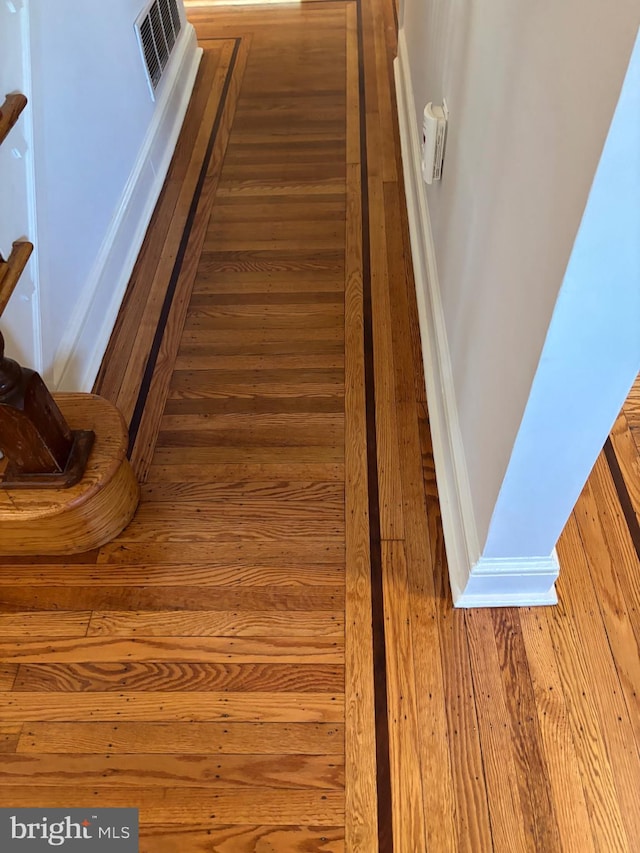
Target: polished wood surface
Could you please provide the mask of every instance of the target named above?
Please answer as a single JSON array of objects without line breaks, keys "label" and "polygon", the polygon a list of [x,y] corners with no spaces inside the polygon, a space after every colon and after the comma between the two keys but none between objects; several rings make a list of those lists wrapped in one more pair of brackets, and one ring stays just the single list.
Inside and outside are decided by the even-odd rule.
[{"label": "polished wood surface", "polygon": [[[61,697],[38,720],[66,751],[64,698],[72,691],[89,741],[72,772],[102,775],[87,755],[101,736],[95,725],[130,726],[110,793],[120,797],[124,780],[144,811],[143,850],[226,849],[345,850],[345,385],[344,322],[346,189],[345,185],[344,6],[330,12],[283,10],[275,23],[254,10],[195,20],[205,55],[179,150],[155,217],[159,230],[142,253],[97,387],[120,401],[131,423],[132,462],[144,481],[141,507],[126,532],[96,557],[100,580],[78,594],[92,598],[92,621],[78,646],[62,637],[54,652],[35,642],[20,650],[20,708],[7,696],[4,719],[26,719],[35,694]],[[145,369],[156,358],[140,423],[135,423]],[[317,70],[301,62],[308,51],[320,58],[324,84],[316,91]],[[375,762],[369,749],[369,786],[375,786]],[[60,603],[67,598],[57,585],[46,591]],[[5,590],[18,607],[19,592],[9,584]],[[170,306],[165,299],[173,281],[177,283]],[[361,677],[370,686],[370,666]],[[162,803],[175,802],[174,815]]]},{"label": "polished wood surface", "polygon": [[[200,2],[190,8],[205,54],[181,140],[102,369],[98,390],[121,402],[131,429],[130,448],[144,482],[137,517],[118,539],[77,558],[0,561],[0,752],[0,804],[123,804],[140,808],[142,853],[381,851],[635,851],[640,833],[639,705],[640,565],[611,464],[601,456],[558,545],[562,567],[557,608],[461,612],[451,604],[425,395],[390,65],[395,49],[394,8],[387,0],[231,7]],[[634,395],[610,438],[631,501],[638,493]]]},{"label": "polished wood surface", "polygon": [[99,396],[88,394],[60,394],[53,397],[71,430],[92,429],[96,436],[83,478],[72,487],[53,489],[25,488],[15,489],[8,487],[0,490],[0,555],[74,554],[97,548],[116,537],[132,518],[138,504],[139,488],[126,454],[126,431],[122,416],[113,404]]},{"label": "polished wood surface", "polygon": [[0,107],[0,144],[2,144],[17,121],[21,113],[27,105],[27,98],[23,95],[19,93],[14,93],[6,96],[4,101]]},{"label": "polished wood surface", "polygon": [[[83,477],[95,440],[94,430],[72,430],[39,374],[5,355],[5,340],[0,331],[0,445],[3,456],[3,469],[0,473],[0,489],[13,491],[19,489],[65,489],[77,484]],[[60,495],[52,495],[53,512],[59,512]],[[86,396],[82,402],[85,407],[88,401]]]},{"label": "polished wood surface", "polygon": [[9,257],[5,262],[0,255],[0,316],[2,315],[33,251],[33,244],[27,241],[19,241],[13,243],[12,251]]}]

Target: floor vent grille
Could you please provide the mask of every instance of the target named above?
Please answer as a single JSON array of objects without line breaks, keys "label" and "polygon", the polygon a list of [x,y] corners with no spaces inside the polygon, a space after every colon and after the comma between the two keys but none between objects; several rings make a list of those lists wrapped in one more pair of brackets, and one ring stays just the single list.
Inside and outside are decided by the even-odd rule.
[{"label": "floor vent grille", "polygon": [[177,0],[154,0],[139,17],[135,25],[144,65],[153,98],[162,76],[176,42],[182,26],[178,8]]}]

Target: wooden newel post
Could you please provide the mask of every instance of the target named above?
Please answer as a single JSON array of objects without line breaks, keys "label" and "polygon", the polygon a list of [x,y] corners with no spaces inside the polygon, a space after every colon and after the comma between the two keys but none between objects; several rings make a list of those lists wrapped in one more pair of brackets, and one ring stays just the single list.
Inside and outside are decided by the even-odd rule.
[{"label": "wooden newel post", "polygon": [[[4,338],[0,333],[0,491],[0,546],[0,555],[74,554],[100,547],[118,535],[134,516],[141,491],[126,454],[128,431],[122,415],[115,405],[97,395],[78,393],[57,394],[55,401],[39,374],[4,356]],[[0,258],[0,317],[8,303],[32,253],[33,246],[28,240],[14,241],[9,259]],[[8,95],[0,107],[0,145],[5,140],[28,101],[22,94]],[[93,429],[70,429],[69,424],[89,427]],[[41,488],[50,488],[45,497],[39,493]]]},{"label": "wooden newel post", "polygon": [[39,487],[64,488],[74,485],[82,478],[94,440],[94,432],[90,430],[70,430],[64,418],[39,374],[22,366],[4,355],[4,338],[0,332],[0,449],[8,461],[0,483],[0,488],[30,488]]}]

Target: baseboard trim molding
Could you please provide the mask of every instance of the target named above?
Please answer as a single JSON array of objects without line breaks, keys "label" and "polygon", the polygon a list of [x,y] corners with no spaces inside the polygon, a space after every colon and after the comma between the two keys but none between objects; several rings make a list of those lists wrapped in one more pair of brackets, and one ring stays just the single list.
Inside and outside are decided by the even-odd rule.
[{"label": "baseboard trim molding", "polygon": [[549,557],[533,558],[481,558],[471,569],[466,587],[455,602],[456,607],[482,607],[550,605],[558,603],[554,585],[560,570],[555,550]]},{"label": "baseboard trim molding", "polygon": [[165,75],[166,84],[162,89],[153,119],[93,267],[55,356],[53,384],[57,391],[91,391],[97,375],[132,272],[166,176],[188,106],[202,54],[192,24],[184,27]]},{"label": "baseboard trim molding", "polygon": [[411,245],[428,405],[437,482],[452,595],[455,607],[506,606],[525,606],[556,603],[554,582],[559,573],[555,552],[548,557],[505,559],[487,559],[481,555],[455,395],[452,369],[426,194],[421,172],[420,131],[418,126],[404,31],[400,30],[398,40],[398,56],[394,63],[399,124]]}]

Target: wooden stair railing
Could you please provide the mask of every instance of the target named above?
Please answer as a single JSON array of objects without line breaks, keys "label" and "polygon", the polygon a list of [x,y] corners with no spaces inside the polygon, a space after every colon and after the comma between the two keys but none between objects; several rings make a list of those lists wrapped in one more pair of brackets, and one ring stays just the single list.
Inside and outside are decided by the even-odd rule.
[{"label": "wooden stair railing", "polygon": [[[121,413],[108,401],[91,394],[57,395],[60,407],[38,373],[4,356],[4,337],[0,334],[0,555],[69,554],[98,547],[118,535],[133,516],[139,499],[139,487],[126,455],[127,431]],[[0,257],[0,317],[8,303],[33,250],[31,242],[15,242],[7,262]],[[4,140],[28,101],[21,95],[8,96],[0,112],[0,145]],[[70,428],[67,418],[71,418],[76,428]]]},{"label": "wooden stair railing", "polygon": [[[33,245],[26,241],[13,243],[13,251],[6,262],[0,254],[0,315],[1,315],[27,263],[33,249]],[[4,102],[0,108],[0,145],[2,144],[15,124],[28,102],[24,95],[18,93],[7,95]]]},{"label": "wooden stair railing", "polygon": [[[4,337],[0,331],[0,450],[6,460],[0,481],[0,489],[34,488],[67,488],[79,482],[84,474],[95,436],[92,430],[71,430],[39,374],[6,357]],[[0,257],[0,317],[8,303],[33,250],[31,242],[14,242],[12,252],[7,262]]]},{"label": "wooden stair railing", "polygon": [[0,108],[0,143],[1,145],[17,121],[21,113],[27,105],[27,98],[21,94],[11,94],[6,96],[4,103]]},{"label": "wooden stair railing", "polygon": [[27,241],[14,242],[11,254],[6,262],[0,254],[0,316],[1,316],[17,283],[23,272],[33,250],[33,244]]}]

